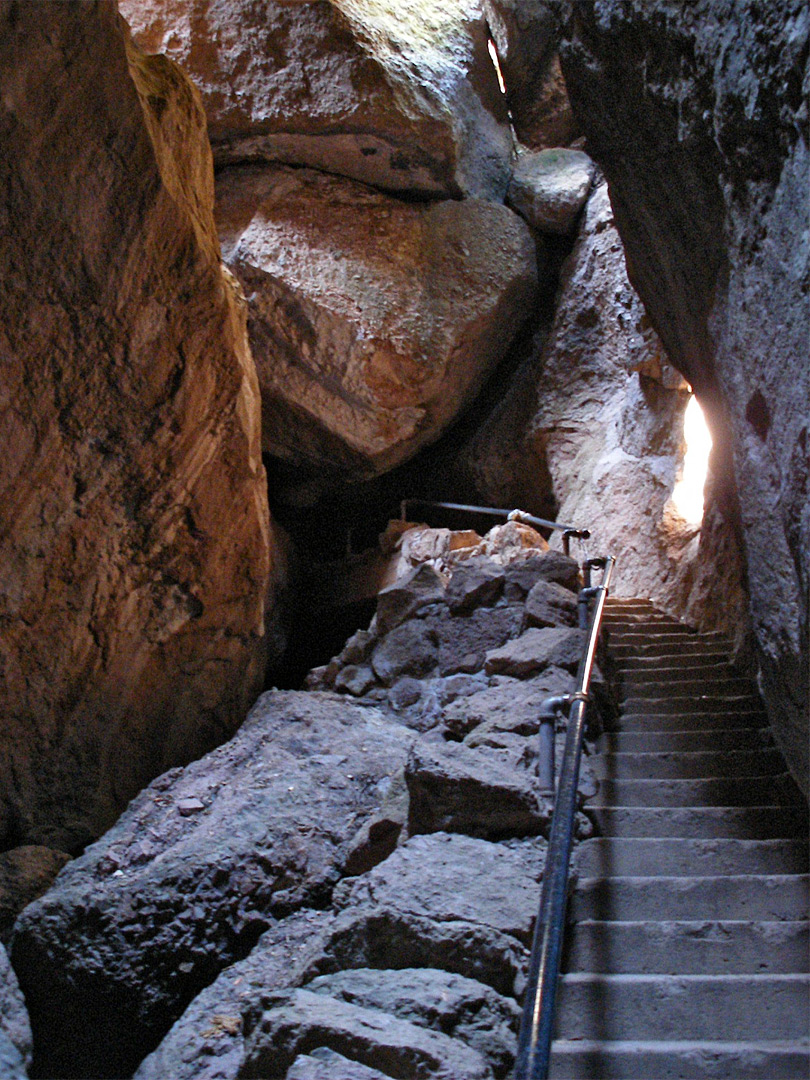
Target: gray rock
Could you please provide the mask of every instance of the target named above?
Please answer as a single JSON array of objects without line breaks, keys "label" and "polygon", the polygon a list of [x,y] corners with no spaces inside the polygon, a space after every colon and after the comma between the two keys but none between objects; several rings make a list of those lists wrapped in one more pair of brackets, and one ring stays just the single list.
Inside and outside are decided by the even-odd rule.
[{"label": "gray rock", "polygon": [[460,699],[445,707],[443,715],[446,730],[455,738],[462,738],[481,725],[490,731],[506,731],[525,736],[537,734],[539,726],[539,713],[545,698],[571,692],[576,683],[572,675],[561,668],[549,667],[538,676],[526,681],[503,677],[499,683],[481,690],[471,696]]},{"label": "gray rock", "polygon": [[559,667],[571,672],[576,671],[582,655],[586,633],[577,629],[558,628],[532,629],[524,632],[522,636],[500,648],[487,653],[485,668],[488,674],[505,674],[517,678],[526,678],[551,666]]},{"label": "gray rock", "polygon": [[135,1080],[235,1080],[242,1068],[245,1048],[243,1015],[265,994],[297,985],[304,980],[307,967],[320,956],[335,918],[330,912],[302,910],[277,923],[263,935],[248,957],[227,968],[192,1001],[155,1050],[144,1059],[135,1074]]},{"label": "gray rock", "polygon": [[372,655],[372,666],[376,675],[384,684],[389,685],[402,675],[420,676],[428,674],[436,668],[439,656],[435,631],[428,622],[420,620],[411,620],[391,631],[377,645]]},{"label": "gray rock", "polygon": [[522,605],[512,604],[492,609],[477,609],[467,616],[453,616],[448,610],[438,613],[426,620],[439,636],[439,667],[442,677],[458,673],[473,673],[483,669],[487,651],[496,648],[520,634],[524,624],[524,610]]},{"label": "gray rock", "polygon": [[283,1077],[299,1053],[324,1045],[347,1057],[373,1068],[379,1067],[388,1076],[428,1076],[443,1080],[489,1080],[493,1074],[479,1053],[446,1035],[413,1024],[376,1009],[365,1008],[301,989],[269,995],[248,1040],[243,1078]]},{"label": "gray rock", "polygon": [[449,608],[455,614],[467,613],[480,606],[490,606],[495,603],[503,591],[504,577],[504,568],[488,558],[473,558],[455,569],[448,584],[445,598]]},{"label": "gray rock", "polygon": [[286,1074],[285,1080],[391,1080],[388,1075],[350,1059],[326,1047],[317,1047],[311,1053],[298,1056]]},{"label": "gray rock", "polygon": [[434,567],[428,563],[422,563],[393,584],[379,592],[377,602],[377,618],[376,631],[379,636],[385,635],[427,605],[443,600],[445,595],[444,582]]},{"label": "gray rock", "polygon": [[[380,805],[389,776],[404,765],[411,736],[374,709],[317,693],[273,692],[263,695],[234,739],[183,770],[172,770],[146,788],[104,838],[65,868],[52,891],[24,910],[17,923],[11,951],[36,1031],[48,1029],[42,1071],[59,1076],[67,1066],[86,1075],[131,1073],[147,1048],[156,1044],[194,996],[226,966],[243,956],[274,919],[303,906],[327,901],[357,829]],[[177,811],[178,800],[190,797],[202,800],[206,809],[185,818]]]},{"label": "gray rock", "polygon": [[526,618],[528,625],[537,627],[575,626],[577,622],[577,600],[568,589],[554,582],[539,581],[531,590],[526,599]]},{"label": "gray rock", "polygon": [[588,196],[595,173],[595,167],[588,155],[578,150],[555,148],[520,154],[515,165],[507,196],[507,203],[531,225],[539,231],[565,235],[571,233]]},{"label": "gray rock", "polygon": [[389,704],[396,710],[400,710],[417,703],[422,696],[424,688],[423,682],[410,676],[405,676],[397,681],[390,689],[388,695]]},{"label": "gray rock", "polygon": [[500,751],[475,749],[457,742],[441,745],[420,745],[412,750],[405,773],[409,794],[409,830],[411,834],[449,831],[493,839],[511,836],[532,835],[547,832],[552,808],[550,802],[538,796],[536,784],[522,771],[518,771],[506,748]]},{"label": "gray rock", "polygon": [[435,833],[412,838],[364,877],[344,880],[335,890],[334,901],[339,910],[346,911],[360,905],[385,905],[407,914],[436,921],[463,920],[511,935],[523,943],[528,943],[538,900],[536,866],[533,873],[512,852],[498,844],[462,835]]},{"label": "gray rock", "polygon": [[381,807],[366,821],[352,841],[343,868],[346,876],[355,876],[367,872],[390,855],[396,847],[408,819],[409,805],[409,795],[404,770],[400,770],[390,778]]},{"label": "gray rock", "polygon": [[375,970],[371,969],[356,969],[318,978],[306,986],[310,991],[331,996],[363,1007],[378,1008],[416,1024],[440,1031],[469,1045],[487,1060],[496,1078],[505,1076],[513,1064],[520,1010],[514,1000],[500,995],[485,985],[458,975],[434,969]]},{"label": "gray rock", "polygon": [[338,692],[345,692],[357,697],[361,696],[371,689],[377,682],[374,673],[370,667],[364,665],[360,666],[350,664],[340,670],[335,680],[334,689]]},{"label": "gray rock", "polygon": [[0,1070],[4,1080],[14,1080],[18,1077],[25,1077],[32,1062],[32,1039],[31,1028],[25,1002],[14,971],[11,966],[6,949],[0,944]]},{"label": "gray rock", "polygon": [[46,892],[60,871],[71,859],[68,854],[38,845],[27,845],[0,853],[0,941],[7,944],[15,919],[25,906]]},{"label": "gray rock", "polygon": [[343,665],[362,665],[369,657],[376,641],[376,634],[366,630],[359,629],[349,638],[337,658],[338,662]]},{"label": "gray rock", "polygon": [[560,552],[554,550],[535,555],[506,567],[505,574],[505,593],[508,599],[518,600],[523,599],[539,580],[557,583],[574,592],[579,591],[579,567],[575,560],[564,555]]}]

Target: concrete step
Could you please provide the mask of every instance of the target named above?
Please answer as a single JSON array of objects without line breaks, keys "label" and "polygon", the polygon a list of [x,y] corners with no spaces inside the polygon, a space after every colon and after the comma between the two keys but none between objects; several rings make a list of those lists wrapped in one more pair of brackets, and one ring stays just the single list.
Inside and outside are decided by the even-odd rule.
[{"label": "concrete step", "polygon": [[710,678],[702,676],[692,677],[659,673],[660,677],[655,679],[646,677],[621,680],[624,699],[636,697],[655,698],[667,697],[676,700],[698,697],[702,699],[717,697],[725,699],[731,697],[748,697],[758,701],[758,698],[749,680],[733,676]]},{"label": "concrete step", "polygon": [[738,671],[729,661],[725,653],[718,651],[708,653],[697,645],[686,654],[680,651],[662,652],[658,654],[632,655],[617,659],[614,665],[619,674],[624,675],[631,673],[644,673],[665,670],[671,671],[692,670],[699,672],[725,671],[732,673]]},{"label": "concrete step", "polygon": [[718,713],[700,712],[687,714],[679,713],[663,713],[647,710],[626,714],[612,720],[610,730],[621,731],[705,731],[753,728],[762,728],[768,725],[767,717],[760,707],[730,713],[722,712]]},{"label": "concrete step", "polygon": [[602,837],[585,840],[577,849],[574,856],[575,874],[585,878],[620,876],[662,876],[666,877],[735,875],[804,874],[810,872],[807,841],[778,839],[766,840]]},{"label": "concrete step", "polygon": [[726,642],[706,643],[696,638],[679,638],[676,643],[668,645],[648,641],[621,643],[611,640],[608,652],[614,663],[624,663],[634,660],[660,660],[674,662],[678,657],[691,658],[703,657],[714,662],[729,662],[729,650]]},{"label": "concrete step", "polygon": [[640,650],[653,648],[663,651],[688,645],[704,649],[708,646],[716,648],[728,648],[728,640],[721,634],[699,634],[685,628],[664,630],[650,629],[645,631],[615,627],[607,627],[605,631],[608,648],[611,653],[617,648],[633,646]]},{"label": "concrete step", "polygon": [[667,1038],[676,1032],[682,1039],[747,1039],[754,1031],[762,1039],[798,1039],[806,1037],[808,1016],[810,1012],[810,975],[653,975],[576,973],[562,976],[558,987],[556,1032],[568,1038],[635,1039]]},{"label": "concrete step", "polygon": [[791,805],[799,805],[792,781],[787,774],[727,778],[679,779],[600,779],[597,795],[586,803],[586,808],[610,806],[665,806],[692,807],[697,805],[714,806],[754,806],[772,803]]},{"label": "concrete step", "polygon": [[602,1080],[806,1080],[810,1074],[810,1051],[805,1040],[719,1041],[715,1040],[687,1041],[657,1040],[653,1041],[602,1041],[590,1039],[560,1040],[552,1045],[550,1080],[583,1080],[587,1078]]},{"label": "concrete step", "polygon": [[800,807],[791,808],[771,805],[748,807],[635,807],[613,806],[600,809],[587,808],[587,813],[602,836],[636,837],[726,838],[755,839],[806,838],[808,829],[808,811]]},{"label": "concrete step", "polygon": [[607,922],[584,920],[571,927],[567,936],[565,968],[570,971],[584,971],[600,973],[683,974],[802,973],[806,971],[810,946],[810,927],[807,921],[739,921],[723,920],[701,921],[645,921]]},{"label": "concrete step", "polygon": [[597,749],[603,753],[699,751],[753,751],[770,749],[774,745],[769,728],[756,729],[733,729],[708,731],[702,730],[605,732],[597,742]]},{"label": "concrete step", "polygon": [[635,779],[669,778],[677,779],[727,777],[774,774],[784,772],[787,766],[779,750],[771,748],[753,751],[691,751],[687,750],[607,753],[596,755],[590,758],[591,771],[598,777],[614,779]]},{"label": "concrete step", "polygon": [[642,713],[675,713],[687,716],[699,713],[714,714],[732,714],[739,711],[747,712],[761,707],[758,698],[751,694],[708,694],[697,692],[688,697],[657,696],[628,696],[620,706],[620,716]]},{"label": "concrete step", "polygon": [[597,878],[579,878],[569,903],[569,916],[572,921],[587,919],[602,921],[693,920],[730,920],[801,921],[806,919],[810,897],[810,875],[749,875],[697,877],[662,877],[652,876]]}]

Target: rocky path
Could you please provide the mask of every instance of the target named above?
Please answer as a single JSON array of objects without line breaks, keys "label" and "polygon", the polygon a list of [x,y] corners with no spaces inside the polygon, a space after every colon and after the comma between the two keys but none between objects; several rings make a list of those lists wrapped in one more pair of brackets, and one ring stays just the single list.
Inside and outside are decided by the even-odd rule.
[{"label": "rocky path", "polygon": [[578,882],[569,911],[574,923],[560,995],[552,1072],[554,1078],[736,1080],[801,1080],[810,1074],[810,983],[808,972],[808,882],[807,813],[772,742],[757,694],[727,663],[720,638],[710,634],[696,635],[642,601],[613,602],[607,607],[606,632],[622,690],[621,713],[613,729],[601,736],[601,754],[591,762],[601,787],[590,809],[602,835],[581,845],[577,859]]}]

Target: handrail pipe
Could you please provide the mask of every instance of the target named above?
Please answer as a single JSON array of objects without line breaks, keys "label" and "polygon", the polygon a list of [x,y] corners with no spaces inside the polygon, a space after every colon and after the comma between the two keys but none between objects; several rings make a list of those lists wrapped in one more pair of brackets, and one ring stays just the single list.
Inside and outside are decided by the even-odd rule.
[{"label": "handrail pipe", "polygon": [[515,1080],[547,1080],[553,1034],[555,1004],[562,949],[574,823],[588,692],[605,602],[607,597],[615,559],[610,556],[590,561],[590,568],[603,569],[600,585],[586,589],[593,594],[594,603],[586,645],[579,667],[575,692],[568,696],[571,703],[564,751],[550,831],[538,918],[536,922],[514,1074]]}]

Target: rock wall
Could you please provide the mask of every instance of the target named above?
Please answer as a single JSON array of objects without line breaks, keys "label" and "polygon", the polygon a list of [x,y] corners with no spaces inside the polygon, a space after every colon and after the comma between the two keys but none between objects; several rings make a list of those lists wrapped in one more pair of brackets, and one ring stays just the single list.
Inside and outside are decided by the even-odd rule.
[{"label": "rock wall", "polygon": [[[563,3],[563,66],[572,103],[588,137],[589,148],[606,173],[617,223],[626,249],[630,275],[673,362],[691,382],[706,411],[715,441],[714,527],[703,532],[703,561],[712,568],[739,546],[742,553],[740,577],[747,582],[761,684],[777,738],[798,779],[807,791],[810,720],[808,712],[808,622],[810,607],[810,502],[808,498],[808,431],[810,312],[810,239],[807,196],[810,173],[807,114],[809,10],[803,0],[780,0],[771,4],[710,0],[685,5],[669,0],[622,3],[600,0],[592,4]],[[739,606],[727,603],[724,576],[717,574],[718,589],[703,593],[697,615],[733,626]]]},{"label": "rock wall", "polygon": [[0,3],[0,191],[0,436],[5,449],[0,464],[0,696],[1,841],[75,850],[106,828],[143,784],[170,764],[188,759],[231,734],[261,686],[264,661],[264,616],[271,557],[265,474],[260,460],[258,387],[245,333],[245,312],[232,279],[222,272],[213,215],[213,171],[199,95],[173,62],[130,49],[114,4]]}]

